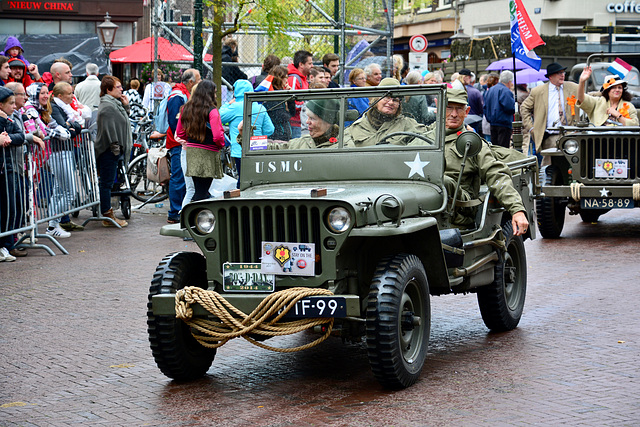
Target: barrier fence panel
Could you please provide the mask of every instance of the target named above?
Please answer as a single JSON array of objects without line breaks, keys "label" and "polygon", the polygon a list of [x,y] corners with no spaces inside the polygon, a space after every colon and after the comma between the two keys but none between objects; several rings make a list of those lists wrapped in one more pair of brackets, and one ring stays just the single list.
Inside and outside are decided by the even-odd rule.
[{"label": "barrier fence panel", "polygon": [[10,146],[0,148],[0,246],[10,249],[15,245],[14,235],[18,233],[29,233],[34,229],[33,224],[29,219],[29,199],[28,195],[29,187],[28,163],[25,163],[25,146]]},{"label": "barrier fence panel", "polygon": [[35,243],[39,239],[48,239],[64,254],[69,254],[55,237],[48,234],[39,232],[39,226],[44,225],[46,231],[48,224],[84,209],[92,209],[94,215],[85,221],[83,225],[92,220],[105,220],[100,214],[97,173],[94,144],[90,137],[89,131],[83,131],[78,137],[64,141],[55,139],[46,141],[46,148],[42,150],[33,145],[26,150],[22,147],[5,148],[3,153],[4,164],[6,172],[2,177],[2,191],[0,198],[2,205],[0,238],[15,240],[16,233],[26,233],[15,242],[16,247],[40,248],[52,255],[56,255],[48,246]]}]

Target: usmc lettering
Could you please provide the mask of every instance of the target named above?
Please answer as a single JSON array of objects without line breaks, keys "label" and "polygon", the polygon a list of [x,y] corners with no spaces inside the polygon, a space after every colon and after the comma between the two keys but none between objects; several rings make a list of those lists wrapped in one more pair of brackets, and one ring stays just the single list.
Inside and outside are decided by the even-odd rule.
[{"label": "usmc lettering", "polygon": [[283,172],[286,173],[293,171],[298,172],[302,171],[302,160],[297,160],[292,163],[288,161],[280,161],[258,162],[255,163],[256,169],[256,173],[260,174],[265,172],[265,162],[266,164],[266,171],[269,173]]}]

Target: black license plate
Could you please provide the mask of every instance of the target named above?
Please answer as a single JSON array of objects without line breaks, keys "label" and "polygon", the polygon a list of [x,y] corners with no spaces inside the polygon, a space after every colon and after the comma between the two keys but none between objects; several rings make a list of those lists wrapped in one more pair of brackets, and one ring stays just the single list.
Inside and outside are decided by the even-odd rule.
[{"label": "black license plate", "polygon": [[581,209],[634,209],[634,200],[631,198],[618,197],[604,198],[592,198],[588,197],[586,198],[581,198],[580,203]]},{"label": "black license plate", "polygon": [[330,317],[342,318],[346,317],[346,299],[343,297],[329,297],[320,296],[316,297],[309,297],[299,300],[289,311],[283,318],[332,318]]}]

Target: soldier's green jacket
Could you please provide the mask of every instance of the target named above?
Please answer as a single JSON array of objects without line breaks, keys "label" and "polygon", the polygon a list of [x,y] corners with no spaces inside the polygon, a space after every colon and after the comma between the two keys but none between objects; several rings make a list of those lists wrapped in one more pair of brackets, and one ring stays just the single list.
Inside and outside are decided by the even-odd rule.
[{"label": "soldier's green jacket", "polygon": [[[384,123],[378,130],[374,128],[366,115],[357,120],[345,130],[345,146],[349,146],[362,147],[376,145],[388,134],[396,132],[411,132],[425,134],[427,130],[427,127],[419,123],[414,119],[401,114],[392,120]],[[395,145],[407,145],[408,141],[406,136],[398,135],[387,140],[386,142]],[[424,140],[421,144],[425,144]]]},{"label": "soldier's green jacket", "polygon": [[[512,215],[520,211],[526,212],[520,195],[513,186],[510,171],[504,162],[497,160],[487,142],[483,141],[482,149],[475,158],[467,159],[461,182],[461,188],[474,198],[478,197],[481,183],[485,182],[491,192],[500,203]],[[445,140],[445,175],[450,177],[457,181],[458,174],[460,170],[463,157],[463,153],[459,153],[455,145],[458,133],[465,130],[464,126],[454,130],[447,129]],[[448,196],[453,197],[452,193]]]}]

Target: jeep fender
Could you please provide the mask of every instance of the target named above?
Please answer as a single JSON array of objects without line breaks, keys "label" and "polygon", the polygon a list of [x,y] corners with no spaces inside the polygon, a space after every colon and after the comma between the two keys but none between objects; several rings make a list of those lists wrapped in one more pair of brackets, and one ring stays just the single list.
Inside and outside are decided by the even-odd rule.
[{"label": "jeep fender", "polygon": [[363,246],[370,249],[372,257],[381,254],[388,255],[383,249],[396,247],[392,242],[402,241],[403,252],[412,253],[419,257],[425,268],[432,293],[443,293],[443,288],[449,290],[449,281],[437,221],[434,217],[423,217],[421,218],[404,218],[399,226],[394,223],[389,222],[380,226],[374,225],[353,229],[350,234],[349,238],[363,238],[371,243]]}]

